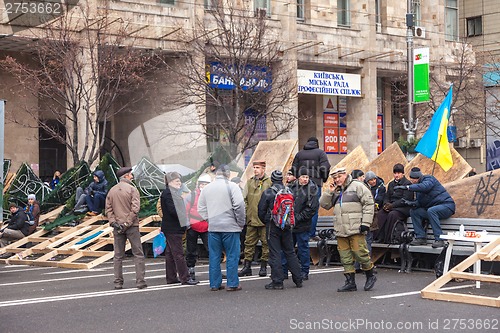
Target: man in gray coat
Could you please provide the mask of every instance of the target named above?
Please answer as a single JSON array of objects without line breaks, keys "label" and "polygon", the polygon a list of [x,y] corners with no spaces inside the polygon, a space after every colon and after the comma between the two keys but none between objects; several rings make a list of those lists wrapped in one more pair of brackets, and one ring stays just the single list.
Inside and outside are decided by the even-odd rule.
[{"label": "man in gray coat", "polygon": [[118,170],[116,174],[120,181],[117,185],[113,186],[106,197],[106,213],[110,226],[114,228],[113,234],[114,238],[114,283],[115,289],[122,289],[124,281],[123,277],[122,264],[125,253],[126,240],[129,240],[134,258],[135,269],[136,273],[136,287],[140,289],[146,288],[147,285],[144,279],[145,273],[145,261],[140,238],[138,213],[140,209],[140,195],[138,189],[132,184],[133,176],[131,167],[124,167]]},{"label": "man in gray coat", "polygon": [[222,285],[222,276],[220,262],[223,249],[225,251],[227,259],[226,263],[227,285],[227,291],[237,291],[242,289],[239,284],[238,269],[238,264],[240,253],[240,233],[246,221],[245,210],[245,203],[241,190],[237,184],[229,181],[230,171],[226,165],[221,165],[217,171],[215,180],[202,189],[198,202],[198,212],[202,218],[208,221],[209,268],[209,275],[210,287],[212,291],[224,289]]}]

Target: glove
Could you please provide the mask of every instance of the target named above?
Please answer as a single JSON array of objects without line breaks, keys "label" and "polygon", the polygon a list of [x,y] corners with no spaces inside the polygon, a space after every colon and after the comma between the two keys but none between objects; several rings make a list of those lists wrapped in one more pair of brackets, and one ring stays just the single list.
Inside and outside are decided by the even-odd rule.
[{"label": "glove", "polygon": [[392,210],[393,209],[393,205],[390,203],[386,203],[385,205],[384,203],[383,210],[387,212],[388,212]]},{"label": "glove", "polygon": [[114,222],[109,225],[114,228],[115,231],[117,231],[117,233],[122,234],[124,233],[126,229],[125,230],[125,226],[116,222]]},{"label": "glove", "polygon": [[399,186],[395,186],[394,189],[395,190],[401,189],[402,190],[409,190],[409,186],[407,185],[404,186],[400,185]]},{"label": "glove", "polygon": [[94,192],[92,189],[90,192],[90,196],[93,197],[94,196]]},{"label": "glove", "polygon": [[364,233],[369,231],[370,229],[370,227],[365,225],[361,225],[360,228],[360,233]]},{"label": "glove", "polygon": [[417,205],[417,201],[411,201],[406,199],[402,199],[402,202],[406,205],[412,207],[416,207]]}]

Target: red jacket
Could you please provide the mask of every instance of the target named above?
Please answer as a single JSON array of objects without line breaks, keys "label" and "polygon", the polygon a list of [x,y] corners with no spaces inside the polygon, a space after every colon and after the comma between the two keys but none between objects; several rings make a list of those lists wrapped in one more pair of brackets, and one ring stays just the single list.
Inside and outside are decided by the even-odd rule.
[{"label": "red jacket", "polygon": [[195,231],[201,233],[208,232],[208,222],[201,217],[197,209],[199,197],[201,192],[198,187],[195,191],[191,192],[191,195],[187,197],[186,210],[187,214],[189,218],[190,223],[190,227]]}]

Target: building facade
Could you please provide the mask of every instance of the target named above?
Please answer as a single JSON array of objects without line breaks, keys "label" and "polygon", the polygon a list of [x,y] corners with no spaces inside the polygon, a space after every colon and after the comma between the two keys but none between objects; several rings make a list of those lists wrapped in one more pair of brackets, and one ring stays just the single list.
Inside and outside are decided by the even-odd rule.
[{"label": "building facade", "polygon": [[[407,3],[397,0],[336,0],[310,0],[286,1],[264,0],[229,1],[256,16],[264,17],[272,31],[270,35],[280,46],[281,61],[291,74],[290,86],[296,88],[284,106],[298,121],[288,132],[280,135],[281,139],[298,139],[300,148],[311,135],[318,137],[322,148],[326,150],[333,165],[360,144],[371,159],[398,138],[407,135],[400,120],[407,115],[406,83],[407,79]],[[106,125],[110,142],[108,146],[123,164],[135,164],[144,155],[159,164],[179,163],[194,169],[201,165],[215,145],[223,143],[223,133],[209,139],[199,133],[206,131],[207,119],[200,119],[199,103],[175,104],[169,98],[173,93],[172,86],[178,78],[160,71],[152,74],[155,84],[137,90],[134,97],[141,97],[140,101],[111,117]],[[168,65],[182,70],[182,60],[186,55],[186,37],[198,27],[199,22],[210,24],[210,11],[220,3],[223,7],[226,1],[210,0],[194,0],[190,1],[160,0],[106,1],[88,0],[76,2],[76,6],[105,10],[109,16],[126,27],[126,32],[136,47],[168,55]],[[8,72],[0,71],[0,92],[7,101],[5,127],[5,158],[11,159],[14,168],[24,162],[37,166],[42,177],[51,175],[54,169],[65,169],[70,167],[64,146],[52,140],[39,140],[44,135],[24,111],[43,102],[37,98],[20,92],[18,83]],[[415,28],[412,37],[414,48],[430,48],[430,74],[445,83],[448,79],[444,69],[455,64],[454,50],[462,48],[459,36],[459,2],[451,0],[410,0]],[[35,49],[37,34],[45,25],[31,26],[15,15],[11,12],[3,11],[0,29],[0,58],[8,56],[28,62],[33,62],[31,55]],[[257,139],[271,138],[269,121],[261,126]],[[416,105],[416,115],[423,114],[426,105]],[[200,56],[198,65],[207,66],[207,60]],[[417,129],[417,136],[426,130],[422,124]],[[73,8],[62,15],[73,15]],[[6,9],[7,0],[0,0]],[[39,114],[44,117],[50,122],[50,116]],[[90,23],[82,31],[92,28]]]}]

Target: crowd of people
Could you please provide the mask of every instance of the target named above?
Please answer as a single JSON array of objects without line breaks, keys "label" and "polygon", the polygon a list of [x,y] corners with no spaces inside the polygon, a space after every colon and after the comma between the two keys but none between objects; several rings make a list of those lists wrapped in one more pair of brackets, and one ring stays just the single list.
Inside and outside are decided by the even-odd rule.
[{"label": "crowd of people", "polygon": [[[316,225],[319,207],[329,210],[333,208],[335,237],[346,280],[344,285],[338,288],[337,292],[356,291],[355,272],[365,272],[366,279],[363,289],[367,291],[373,288],[377,279],[371,257],[371,242],[391,243],[392,228],[397,221],[405,221],[411,216],[416,235],[411,245],[423,245],[427,243],[424,221],[428,220],[435,236],[432,248],[442,247],[440,220],[450,217],[455,211],[455,203],[444,187],[432,175],[423,175],[419,168],[412,168],[407,180],[402,163],[393,165],[393,179],[387,184],[372,171],[353,170],[349,173],[344,167],[332,170],[325,153],[319,148],[317,138],[309,138],[303,149],[296,154],[291,167],[284,176],[280,170],[274,170],[268,176],[266,160],[252,161],[253,174],[241,189],[242,178],[235,177],[230,180],[231,172],[228,166],[215,161],[198,177],[195,189],[189,193],[178,172],[168,172],[165,176],[165,187],[158,201],[157,210],[161,220],[161,229],[166,239],[165,258],[166,284],[197,285],[195,268],[198,257],[198,238],[209,253],[209,281],[211,290],[237,291],[242,289],[238,278],[253,275],[252,264],[256,258],[256,245],[260,240],[261,248],[259,276],[267,276],[268,263],[271,269],[271,282],[265,285],[265,289],[283,289],[290,270],[293,282],[299,289],[309,278],[310,260],[309,241],[317,240]],[[104,208],[114,235],[114,288],[121,289],[124,283],[122,268],[126,241],[130,242],[136,270],[136,288],[146,288],[144,255],[140,238],[138,216],[140,208],[139,192],[133,184],[132,168],[124,167],[115,172],[120,181],[107,192],[107,182],[102,171],[93,173],[93,181],[86,189],[78,188],[74,212],[97,216]],[[9,209],[12,216],[6,228],[0,230],[0,246],[6,246],[10,241],[24,237],[35,230],[41,209],[34,195],[30,195],[25,211],[11,203]],[[276,203],[278,195],[284,191],[293,197],[292,224],[277,224],[276,219]],[[222,274],[221,263],[225,257],[226,274]],[[330,176],[331,181],[323,193],[322,188]],[[242,269],[237,266],[243,258]]]}]

